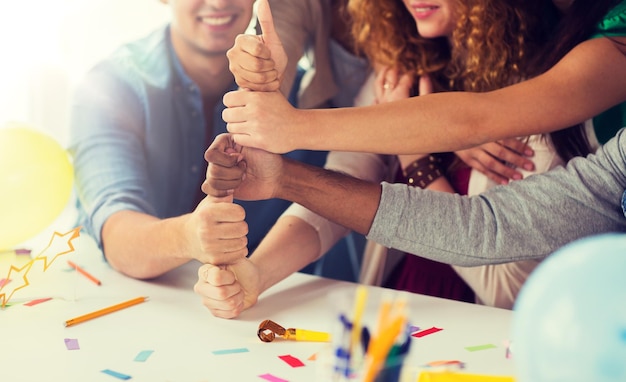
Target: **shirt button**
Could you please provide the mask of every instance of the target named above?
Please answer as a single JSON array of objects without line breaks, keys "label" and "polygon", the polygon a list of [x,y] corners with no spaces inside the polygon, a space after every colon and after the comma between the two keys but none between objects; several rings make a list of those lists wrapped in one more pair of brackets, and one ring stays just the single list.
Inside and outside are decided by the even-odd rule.
[{"label": "shirt button", "polygon": [[194,92],[195,90],[195,86],[191,85],[190,85],[188,89],[189,89],[190,92]]},{"label": "shirt button", "polygon": [[194,117],[196,117],[198,113],[194,110],[194,111],[191,112],[191,116]]},{"label": "shirt button", "polygon": [[196,173],[200,170],[199,169],[197,165],[193,165],[191,168],[191,172],[195,174]]}]

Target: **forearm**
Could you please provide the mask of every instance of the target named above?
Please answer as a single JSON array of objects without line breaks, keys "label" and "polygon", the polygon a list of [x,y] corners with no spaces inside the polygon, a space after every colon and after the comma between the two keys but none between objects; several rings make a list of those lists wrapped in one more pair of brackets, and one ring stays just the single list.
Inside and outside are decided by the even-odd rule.
[{"label": "forearm", "polygon": [[362,234],[366,234],[369,230],[377,208],[380,197],[381,189],[379,184],[364,181],[342,174],[286,159],[284,163],[284,169],[276,197],[297,203],[330,220]]},{"label": "forearm", "polygon": [[292,216],[282,216],[268,233],[251,256],[250,260],[259,267],[261,293],[270,287],[319,258],[320,252],[320,242],[317,231],[302,219]]},{"label": "forearm", "polygon": [[623,160],[616,140],[606,143],[615,155],[611,158],[601,149],[598,156],[572,159],[566,168],[560,168],[502,187],[491,189],[478,196],[470,197],[425,191],[400,185],[384,185],[380,206],[368,237],[384,245],[442,262],[465,266],[492,264],[513,261],[544,258],[565,244],[582,237],[609,232],[622,232],[626,230],[626,220],[619,208],[619,202],[626,185]]},{"label": "forearm", "polygon": [[478,122],[482,117],[479,109],[460,106],[464,109],[458,112],[463,118],[457,117],[455,112],[446,111],[446,114],[438,114],[436,110],[443,111],[449,107],[442,107],[441,103],[453,102],[462,105],[470,100],[475,105],[482,104],[483,94],[458,93],[450,93],[440,100],[441,93],[370,106],[313,110],[300,110],[302,118],[298,120],[297,126],[301,126],[303,131],[316,131],[315,134],[298,134],[307,142],[298,143],[295,147],[319,150],[369,152],[383,154],[409,154],[452,151],[459,149],[472,147],[484,142],[495,140],[491,138],[495,133],[489,130],[483,130],[487,125],[478,126]]},{"label": "forearm", "polygon": [[[393,154],[404,154],[455,151],[506,138],[551,132],[565,128],[595,116],[610,107],[626,100],[626,56],[607,37],[586,41],[574,49],[560,62],[547,72],[533,79],[490,92],[480,93],[458,92],[437,93],[368,107],[337,109],[300,111],[301,116],[295,125],[303,129],[296,139],[307,139],[294,145],[299,148],[347,151],[362,151]],[[316,134],[306,134],[313,130]]]},{"label": "forearm", "polygon": [[105,256],[113,268],[131,277],[144,279],[156,277],[189,261],[190,257],[186,250],[187,246],[185,241],[182,227],[188,215],[161,220],[155,217],[138,212],[125,210],[115,213],[109,217],[103,227],[102,233],[103,247]]}]

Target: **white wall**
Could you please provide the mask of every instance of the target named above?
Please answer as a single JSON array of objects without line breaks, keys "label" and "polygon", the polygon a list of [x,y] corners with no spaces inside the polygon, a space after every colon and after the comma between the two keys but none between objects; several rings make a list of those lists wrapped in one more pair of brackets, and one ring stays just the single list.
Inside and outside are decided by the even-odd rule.
[{"label": "white wall", "polygon": [[123,42],[139,38],[169,19],[169,8],[157,0],[0,0],[0,127],[11,121],[22,122],[56,137],[63,146],[67,143],[68,104],[71,88],[87,69]]}]

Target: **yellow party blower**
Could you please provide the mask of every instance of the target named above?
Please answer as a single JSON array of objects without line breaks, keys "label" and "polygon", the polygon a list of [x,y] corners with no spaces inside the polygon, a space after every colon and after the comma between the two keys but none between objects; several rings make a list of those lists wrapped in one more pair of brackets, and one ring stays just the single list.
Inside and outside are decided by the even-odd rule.
[{"label": "yellow party blower", "polygon": [[472,374],[444,371],[442,372],[421,372],[419,377],[418,382],[515,382],[515,378],[508,376],[496,376]]}]

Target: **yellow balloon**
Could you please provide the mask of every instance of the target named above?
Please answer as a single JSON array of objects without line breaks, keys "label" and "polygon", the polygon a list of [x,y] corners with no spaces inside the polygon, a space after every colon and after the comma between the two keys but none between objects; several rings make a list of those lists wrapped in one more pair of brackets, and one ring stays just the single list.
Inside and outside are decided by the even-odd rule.
[{"label": "yellow balloon", "polygon": [[68,203],[73,183],[73,170],[68,153],[54,139],[35,130],[12,123],[9,127],[0,129],[0,250],[9,249],[18,244],[33,237],[51,224],[60,214]]}]

